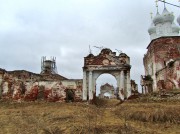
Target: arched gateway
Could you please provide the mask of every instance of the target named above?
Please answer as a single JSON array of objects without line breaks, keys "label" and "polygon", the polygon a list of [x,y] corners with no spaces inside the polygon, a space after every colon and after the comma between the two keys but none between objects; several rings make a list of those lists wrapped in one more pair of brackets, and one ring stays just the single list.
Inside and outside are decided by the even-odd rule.
[{"label": "arched gateway", "polygon": [[100,90],[99,98],[104,98],[108,96],[105,96],[106,92],[109,96],[108,97],[109,99],[114,98],[115,98],[115,88],[113,87],[114,86],[109,84],[107,83],[103,85],[101,85]]},{"label": "arched gateway", "polygon": [[117,56],[116,57],[116,52],[113,52],[109,49],[105,48],[98,54],[100,55],[94,56],[93,54],[89,54],[88,56],[84,58],[83,77],[83,100],[93,100],[96,94],[96,81],[99,76],[104,73],[107,73],[113,75],[117,81],[117,86],[119,90],[119,95],[120,99],[124,100],[124,98],[128,98],[131,94],[130,72],[131,67],[130,64],[130,59],[125,53],[121,53]]}]

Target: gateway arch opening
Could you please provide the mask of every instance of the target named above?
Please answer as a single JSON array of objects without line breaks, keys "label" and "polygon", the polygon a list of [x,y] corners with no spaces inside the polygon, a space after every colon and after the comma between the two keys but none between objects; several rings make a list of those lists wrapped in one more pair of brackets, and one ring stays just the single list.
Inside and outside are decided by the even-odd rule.
[{"label": "gateway arch opening", "polygon": [[110,74],[104,73],[106,74],[102,74],[97,78],[96,83],[96,97],[101,98],[105,98],[110,99],[117,98],[117,94],[116,96],[117,90],[117,81],[115,77]]}]

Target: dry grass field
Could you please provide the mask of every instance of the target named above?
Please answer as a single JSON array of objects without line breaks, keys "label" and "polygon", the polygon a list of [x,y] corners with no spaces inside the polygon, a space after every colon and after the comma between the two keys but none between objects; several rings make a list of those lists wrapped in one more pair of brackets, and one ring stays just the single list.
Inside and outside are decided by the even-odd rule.
[{"label": "dry grass field", "polygon": [[147,99],[147,97],[142,98],[123,102],[122,104],[117,100],[97,100],[97,105],[91,105],[86,102],[64,103],[54,103],[41,101],[31,102],[20,102],[22,103],[2,101],[0,103],[0,134],[135,134],[180,134],[180,102],[177,100],[159,100]]}]

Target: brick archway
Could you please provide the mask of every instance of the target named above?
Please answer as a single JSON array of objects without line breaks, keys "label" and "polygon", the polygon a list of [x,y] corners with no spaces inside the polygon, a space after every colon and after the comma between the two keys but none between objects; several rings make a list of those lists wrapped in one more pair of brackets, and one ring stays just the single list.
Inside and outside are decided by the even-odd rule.
[{"label": "brick archway", "polygon": [[96,81],[99,76],[104,73],[107,73],[112,75],[116,78],[117,82],[117,86],[119,90],[119,95],[121,100],[124,100],[124,98],[128,98],[131,94],[130,73],[130,68],[131,70],[130,62],[130,58],[124,53],[120,53],[117,57],[116,52],[113,52],[109,49],[106,48],[102,50],[101,51],[97,56],[92,55],[94,54],[89,54],[88,56],[84,58],[83,77],[83,100],[90,100],[90,101],[94,99],[96,90],[95,85],[96,87]]},{"label": "brick archway", "polygon": [[108,93],[110,95],[109,98],[115,98],[115,90],[114,86],[107,83],[103,85],[101,85],[100,90],[99,98],[105,98],[105,94]]}]

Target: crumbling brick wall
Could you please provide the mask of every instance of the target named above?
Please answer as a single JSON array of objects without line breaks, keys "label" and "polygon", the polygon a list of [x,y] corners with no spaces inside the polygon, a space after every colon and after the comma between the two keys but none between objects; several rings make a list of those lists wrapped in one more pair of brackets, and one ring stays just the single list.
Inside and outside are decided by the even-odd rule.
[{"label": "crumbling brick wall", "polygon": [[180,60],[175,60],[177,61],[172,61],[167,64],[167,66],[158,72],[156,74],[158,83],[162,83],[157,85],[159,85],[159,88],[158,86],[159,90],[161,88],[168,89],[166,90],[170,89],[179,88],[180,90]]},{"label": "crumbling brick wall", "polygon": [[59,101],[61,102],[66,100],[66,90],[69,89],[69,83],[75,85],[72,89],[74,92],[74,101],[81,101],[82,99],[82,80],[70,80],[64,79],[62,80],[60,76],[43,76],[29,72],[23,70],[23,71],[10,72],[4,71],[3,74],[1,70],[0,75],[0,96],[2,99],[6,99],[30,101],[34,101],[38,99],[55,102]]}]

